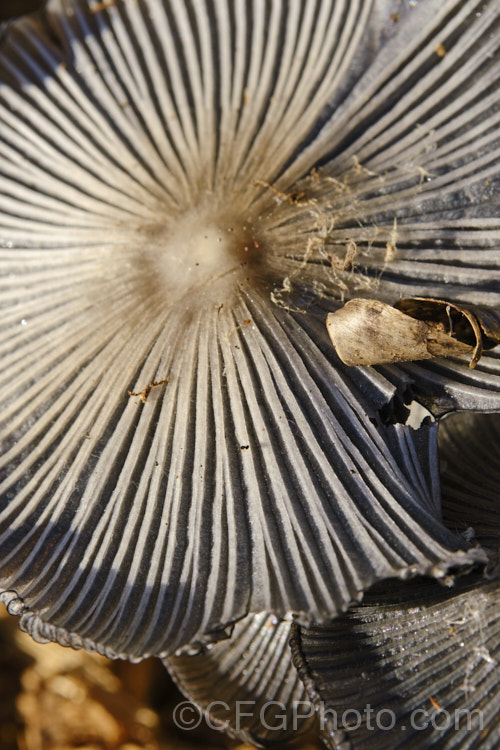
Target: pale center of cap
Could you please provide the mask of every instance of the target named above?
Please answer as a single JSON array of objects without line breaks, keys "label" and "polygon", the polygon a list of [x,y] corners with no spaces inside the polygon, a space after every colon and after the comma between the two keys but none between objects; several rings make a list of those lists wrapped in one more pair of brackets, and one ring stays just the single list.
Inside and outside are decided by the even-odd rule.
[{"label": "pale center of cap", "polygon": [[211,225],[200,228],[187,227],[168,238],[166,246],[162,253],[161,267],[167,283],[181,284],[190,286],[207,277],[216,277],[222,272],[226,271],[231,265],[235,265],[235,243],[234,232]]},{"label": "pale center of cap", "polygon": [[145,262],[156,278],[156,286],[160,285],[162,289],[170,295],[181,296],[191,292],[207,294],[214,285],[219,289],[221,284],[230,283],[237,276],[246,275],[256,263],[260,255],[260,245],[254,238],[253,228],[247,223],[234,223],[206,216],[202,219],[195,214],[188,213],[179,220],[174,227],[149,227],[148,233],[151,240],[147,246]]}]

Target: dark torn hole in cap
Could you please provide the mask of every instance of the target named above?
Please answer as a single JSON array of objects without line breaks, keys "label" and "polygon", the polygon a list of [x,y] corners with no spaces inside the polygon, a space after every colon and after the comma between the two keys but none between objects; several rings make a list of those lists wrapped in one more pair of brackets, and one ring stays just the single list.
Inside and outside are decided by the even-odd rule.
[{"label": "dark torn hole in cap", "polygon": [[500,547],[500,521],[499,510],[500,488],[500,414],[477,414],[464,412],[450,415],[441,421],[439,432],[439,450],[442,498],[443,502],[443,520],[447,527],[456,531],[472,541],[485,547],[494,561]]}]

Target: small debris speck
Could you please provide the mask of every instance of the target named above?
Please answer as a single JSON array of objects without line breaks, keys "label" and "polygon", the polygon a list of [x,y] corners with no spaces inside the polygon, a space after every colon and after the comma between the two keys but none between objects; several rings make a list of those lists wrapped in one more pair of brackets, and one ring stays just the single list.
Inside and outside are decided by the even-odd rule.
[{"label": "small debris speck", "polygon": [[142,402],[146,404],[149,393],[153,387],[159,386],[168,383],[170,379],[168,375],[167,377],[159,381],[153,381],[141,391],[135,392],[128,391],[128,396],[139,396]]},{"label": "small debris speck", "polygon": [[90,8],[90,13],[95,14],[107,9],[115,5],[116,1],[117,0],[105,0],[102,2],[98,3],[98,4],[91,7]]}]

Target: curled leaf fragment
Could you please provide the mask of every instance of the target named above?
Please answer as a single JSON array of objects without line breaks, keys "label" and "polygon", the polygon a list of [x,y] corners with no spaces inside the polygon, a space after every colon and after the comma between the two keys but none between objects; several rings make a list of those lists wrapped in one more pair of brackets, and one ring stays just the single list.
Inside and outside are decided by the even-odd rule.
[{"label": "curled leaf fragment", "polygon": [[494,348],[500,341],[500,309],[455,304],[447,301],[424,298],[411,298],[399,300],[393,307],[377,300],[360,298],[351,300],[338,310],[328,315],[326,323],[331,340],[341,360],[348,365],[371,365],[428,359],[438,357],[449,357],[471,354],[470,367],[474,369],[484,349]]},{"label": "curled leaf fragment", "polygon": [[489,308],[484,306],[456,304],[448,301],[429,298],[414,297],[400,300],[395,303],[395,307],[411,317],[425,322],[432,327],[448,330],[448,334],[455,340],[473,346],[472,356],[469,367],[474,368],[480,359],[483,349],[491,349],[500,343],[500,310],[496,308]]},{"label": "curled leaf fragment", "polygon": [[451,356],[473,352],[473,347],[458,341],[437,327],[411,317],[389,305],[373,299],[353,299],[337,311],[327,316],[327,327],[330,337],[341,360],[348,365],[369,365],[426,359],[440,356]]}]

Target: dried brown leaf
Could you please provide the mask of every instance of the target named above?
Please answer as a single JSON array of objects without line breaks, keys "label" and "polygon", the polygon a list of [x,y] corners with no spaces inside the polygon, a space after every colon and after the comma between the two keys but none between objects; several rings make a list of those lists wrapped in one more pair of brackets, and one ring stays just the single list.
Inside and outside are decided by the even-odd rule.
[{"label": "dried brown leaf", "polygon": [[402,299],[395,303],[395,307],[411,317],[425,322],[429,325],[448,331],[448,335],[458,341],[473,346],[472,356],[469,367],[474,368],[482,355],[482,351],[493,348],[500,343],[500,309],[491,307],[453,303],[445,300],[416,297],[412,298]]},{"label": "dried brown leaf", "polygon": [[395,362],[420,360],[444,356],[457,356],[470,353],[474,359],[477,345],[454,337],[441,321],[426,321],[405,313],[390,305],[371,299],[353,299],[337,311],[327,316],[327,329],[340,359],[347,365],[371,365]]}]

